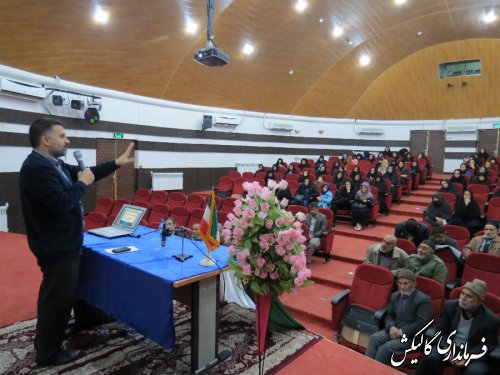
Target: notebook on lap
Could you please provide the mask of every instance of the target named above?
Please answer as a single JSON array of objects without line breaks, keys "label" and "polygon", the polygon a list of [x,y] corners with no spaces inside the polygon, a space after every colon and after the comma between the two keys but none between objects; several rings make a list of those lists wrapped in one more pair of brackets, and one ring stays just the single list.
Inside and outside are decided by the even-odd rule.
[{"label": "notebook on lap", "polygon": [[87,232],[90,233],[107,238],[113,238],[128,235],[133,233],[136,229],[145,213],[146,213],[147,209],[143,207],[125,204],[121,209],[111,226],[99,228],[92,229]]}]

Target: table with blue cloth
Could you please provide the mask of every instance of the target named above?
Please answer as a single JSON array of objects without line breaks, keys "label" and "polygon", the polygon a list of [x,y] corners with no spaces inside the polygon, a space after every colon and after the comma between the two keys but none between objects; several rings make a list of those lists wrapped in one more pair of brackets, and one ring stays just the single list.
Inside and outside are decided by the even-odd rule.
[{"label": "table with blue cloth", "polygon": [[[207,252],[204,242],[186,239],[176,236],[169,236],[165,247],[161,247],[159,231],[154,231],[150,228],[139,226],[133,235],[109,239],[86,233],[84,237],[84,248],[82,256],[79,289],[78,294],[80,298],[97,307],[133,328],[150,339],[167,348],[175,348],[175,335],[173,311],[173,302],[175,291],[180,297],[184,297],[192,303],[192,370],[196,371],[210,363],[218,356],[217,345],[204,354],[204,338],[208,336],[209,345],[217,341],[216,336],[218,300],[218,274],[227,267],[229,255],[227,247],[222,246],[210,254],[218,265],[204,267],[199,264]],[[109,253],[111,249],[127,246],[138,250],[119,253]],[[182,263],[173,256],[182,253],[193,256]],[[186,285],[192,287],[184,292],[180,287]]]}]

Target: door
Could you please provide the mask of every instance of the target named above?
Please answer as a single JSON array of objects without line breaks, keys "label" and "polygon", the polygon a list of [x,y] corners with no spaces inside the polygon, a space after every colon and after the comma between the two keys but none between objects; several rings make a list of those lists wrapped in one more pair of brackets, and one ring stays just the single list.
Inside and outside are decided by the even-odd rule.
[{"label": "door", "polygon": [[486,129],[484,130],[478,130],[478,139],[477,150],[484,148],[489,155],[493,157],[498,157],[498,151],[500,143],[499,144],[500,134],[500,129]]},{"label": "door", "polygon": [[416,156],[420,152],[424,151],[426,155],[430,155],[433,160],[434,171],[438,173],[442,173],[444,168],[445,133],[444,131],[439,130],[425,131],[417,130],[415,131],[411,131],[410,138],[410,150],[412,154]]},{"label": "door", "polygon": [[[115,199],[122,198],[133,200],[137,184],[137,179],[134,165],[130,165],[128,166],[123,166],[116,170],[113,175],[108,178],[103,179],[97,182],[97,196],[110,196]],[[130,141],[121,139],[97,139],[96,163],[99,164],[110,160],[114,160],[125,151]]]}]

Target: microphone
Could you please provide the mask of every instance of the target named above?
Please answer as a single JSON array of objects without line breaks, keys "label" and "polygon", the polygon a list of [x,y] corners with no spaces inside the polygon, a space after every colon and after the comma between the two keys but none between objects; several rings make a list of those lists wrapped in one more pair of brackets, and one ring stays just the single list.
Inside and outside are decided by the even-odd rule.
[{"label": "microphone", "polygon": [[169,231],[165,223],[166,222],[163,222],[161,230],[161,247],[165,247],[166,246],[167,236],[169,235]]},{"label": "microphone", "polygon": [[86,168],[85,164],[83,160],[82,154],[80,150],[75,150],[73,153],[74,156],[78,164],[80,171],[84,171]]}]

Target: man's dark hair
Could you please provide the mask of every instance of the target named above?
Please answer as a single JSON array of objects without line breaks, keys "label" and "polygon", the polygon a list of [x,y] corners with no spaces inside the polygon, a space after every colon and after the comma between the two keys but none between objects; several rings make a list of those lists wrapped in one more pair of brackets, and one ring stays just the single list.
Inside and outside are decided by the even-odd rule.
[{"label": "man's dark hair", "polygon": [[52,118],[47,117],[43,117],[36,120],[31,124],[29,131],[29,140],[32,147],[35,148],[40,145],[41,136],[47,132],[55,125],[64,125],[56,120]]}]

